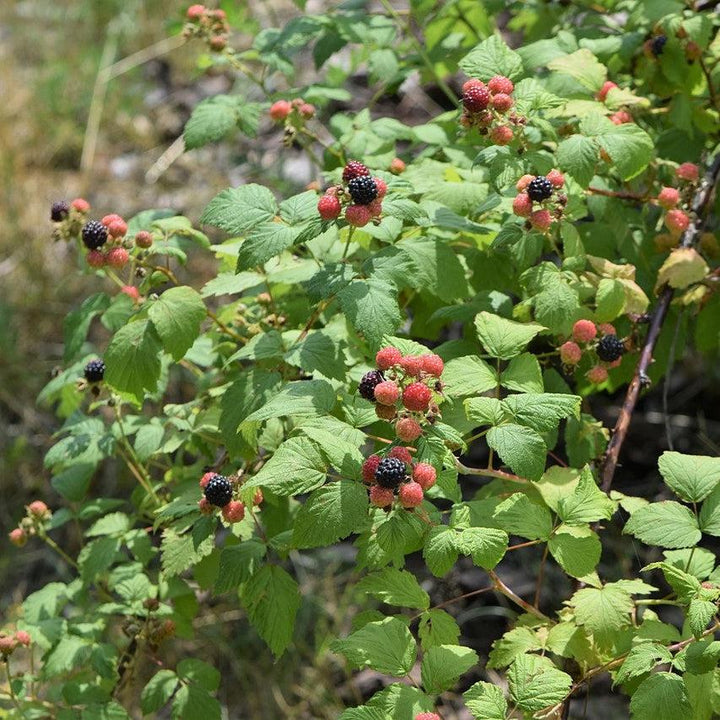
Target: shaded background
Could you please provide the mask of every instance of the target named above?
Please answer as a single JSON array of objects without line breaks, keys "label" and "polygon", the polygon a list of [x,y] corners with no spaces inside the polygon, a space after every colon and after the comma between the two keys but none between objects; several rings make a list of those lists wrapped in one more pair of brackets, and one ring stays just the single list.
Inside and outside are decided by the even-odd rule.
[{"label": "shaded background", "polygon": [[[170,207],[195,219],[208,200],[225,186],[255,179],[284,193],[297,191],[313,178],[310,166],[297,151],[283,149],[278,132],[266,123],[253,143],[230,142],[175,157],[167,169],[161,168],[193,107],[205,96],[231,90],[236,80],[223,72],[203,72],[203,47],[196,41],[172,50],[179,29],[187,2],[173,0],[130,2],[116,0],[12,2],[4,11],[0,35],[0,377],[0,622],[24,596],[52,580],[68,578],[47,551],[32,542],[19,553],[7,543],[7,533],[22,515],[24,504],[41,497],[52,507],[59,503],[42,460],[59,422],[48,409],[36,406],[35,397],[62,361],[62,321],[67,313],[104,285],[97,277],[79,271],[75,249],[50,239],[49,206],[54,200],[84,196],[91,202],[96,218],[114,211],[128,218],[145,207]],[[292,558],[305,597],[295,646],[277,665],[234,607],[215,605],[199,619],[197,646],[179,647],[215,663],[224,673],[219,699],[230,707],[230,718],[336,718],[345,702],[353,705],[381,687],[384,680],[370,671],[359,672],[352,685],[326,646],[333,635],[347,632],[354,598],[343,591],[352,574],[353,551],[348,545]],[[615,488],[653,499],[659,488],[656,459],[668,445],[668,428],[677,450],[708,454],[720,453],[720,367],[692,354],[677,358],[667,389],[655,388],[640,402],[623,454]],[[491,593],[470,602],[447,606],[462,624],[464,642],[485,656],[493,640],[504,632],[515,613]],[[422,575],[434,604],[482,586],[488,579],[467,563],[441,582],[428,577],[417,559],[410,558],[410,568]],[[649,559],[617,529],[603,557],[602,571],[609,577],[635,571]],[[413,124],[426,121],[439,95],[431,88],[419,97],[415,87],[412,99],[402,94],[378,111]],[[536,558],[530,550],[523,558],[511,557],[503,565],[503,578],[521,595],[533,592]],[[276,25],[299,12],[291,2],[251,2],[249,27]],[[147,56],[158,55],[107,83],[98,82],[98,67],[158,44]],[[593,685],[586,717],[620,717],[626,713],[622,700],[607,698],[608,686]],[[569,589],[565,575],[549,573],[543,609],[554,612]],[[611,426],[622,398],[603,395],[593,398],[591,411]],[[189,270],[198,281],[214,272],[210,259],[194,259]],[[354,95],[358,110],[372,93],[364,77],[357,77]],[[119,469],[107,462],[105,484],[114,486]],[[574,702],[571,717],[584,717],[584,702]],[[239,3],[226,3],[232,21],[240,16]],[[102,328],[95,328],[94,340],[103,346]],[[233,39],[236,47],[251,40],[245,36]],[[675,320],[671,318],[664,332],[673,334]]]}]

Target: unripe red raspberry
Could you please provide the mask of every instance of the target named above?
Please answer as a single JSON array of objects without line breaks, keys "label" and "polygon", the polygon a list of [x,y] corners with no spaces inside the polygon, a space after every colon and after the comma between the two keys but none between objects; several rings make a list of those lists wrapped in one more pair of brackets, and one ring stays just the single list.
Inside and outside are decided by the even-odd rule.
[{"label": "unripe red raspberry", "polygon": [[397,348],[390,346],[379,349],[375,358],[377,366],[380,370],[386,370],[399,363],[402,358],[400,351]]},{"label": "unripe red raspberry", "polygon": [[611,115],[610,119],[614,124],[618,125],[635,122],[634,121],[633,117],[629,112],[625,110],[619,110]]},{"label": "unripe red raspberry", "polygon": [[437,473],[434,467],[428,463],[418,463],[414,468],[412,474],[413,480],[420,485],[423,490],[427,490],[433,486],[436,482],[437,477]]},{"label": "unripe red raspberry", "polygon": [[676,176],[680,179],[691,182],[697,181],[699,177],[699,169],[697,165],[689,162],[684,162],[676,170]]},{"label": "unripe red raspberry", "polygon": [[390,172],[396,175],[402,174],[405,170],[406,166],[405,162],[401,159],[396,157],[391,162],[389,168]]},{"label": "unripe red raspberry", "polygon": [[194,22],[198,20],[205,14],[206,10],[205,6],[200,4],[196,4],[191,6],[187,9],[186,16],[189,21]]},{"label": "unripe red raspberry", "polygon": [[612,324],[608,323],[602,323],[597,325],[597,330],[603,335],[617,335],[616,329]]},{"label": "unripe red raspberry", "polygon": [[604,382],[608,379],[608,373],[606,368],[598,364],[586,373],[587,378],[594,384],[600,384]]},{"label": "unripe red raspberry", "polygon": [[401,357],[399,363],[407,375],[415,377],[419,376],[422,370],[422,361],[421,356],[415,355],[409,355]]},{"label": "unripe red raspberry", "polygon": [[374,391],[375,399],[381,404],[390,406],[395,404],[397,402],[400,392],[398,387],[393,381],[384,381],[375,386]]},{"label": "unripe red raspberry", "polygon": [[511,127],[502,125],[494,127],[490,132],[490,138],[496,145],[503,146],[509,144],[513,138],[513,131]]},{"label": "unripe red raspberry", "polygon": [[544,232],[548,230],[552,223],[552,216],[549,210],[542,209],[533,212],[530,216],[529,220],[533,228]]},{"label": "unripe red raspberry", "polygon": [[292,106],[290,102],[286,100],[279,100],[272,104],[269,110],[270,117],[277,122],[284,120],[292,110]]},{"label": "unripe red raspberry", "polygon": [[395,431],[398,438],[404,442],[412,442],[422,435],[422,428],[413,418],[401,418],[395,425]]},{"label": "unripe red raspberry", "polygon": [[115,238],[121,238],[125,236],[127,232],[127,225],[125,221],[121,219],[115,220],[108,225],[108,233],[110,237]]},{"label": "unripe red raspberry", "polygon": [[23,630],[18,630],[15,634],[15,638],[18,644],[22,645],[27,648],[31,643],[32,639],[29,633]]},{"label": "unripe red raspberry", "polygon": [[214,511],[214,506],[203,496],[198,502],[198,507],[201,514],[206,515],[211,515]]},{"label": "unripe red raspberry", "polygon": [[98,250],[89,250],[86,256],[86,261],[89,266],[95,268],[101,268],[105,266],[106,261],[106,257],[104,253]]},{"label": "unripe red raspberry", "polygon": [[419,483],[412,481],[411,482],[405,483],[400,487],[398,494],[401,505],[405,508],[413,508],[422,504],[424,495],[423,490]]},{"label": "unripe red raspberry", "polygon": [[71,203],[71,207],[81,213],[85,213],[89,211],[90,205],[85,199],[81,198],[75,198]]},{"label": "unripe red raspberry", "polygon": [[532,213],[533,203],[529,196],[526,192],[521,192],[513,199],[513,213],[518,216],[523,217],[529,217]]},{"label": "unripe red raspberry", "polygon": [[43,501],[37,500],[30,503],[27,507],[27,509],[30,515],[37,519],[46,519],[52,515],[47,505]]},{"label": "unripe red raspberry", "polygon": [[216,473],[211,471],[203,474],[199,482],[199,486],[204,489]]},{"label": "unripe red raspberry", "polygon": [[371,202],[366,206],[370,213],[372,218],[379,217],[382,213],[382,201],[379,197]]},{"label": "unripe red raspberry", "polygon": [[220,51],[226,48],[227,44],[227,37],[223,35],[216,35],[210,39],[209,43],[210,47],[213,51]]},{"label": "unripe red raspberry", "polygon": [[378,418],[389,421],[394,419],[397,413],[395,406],[390,406],[384,405],[377,403],[375,406],[375,411]]},{"label": "unripe red raspberry", "polygon": [[120,292],[126,295],[132,299],[136,304],[140,299],[140,293],[137,287],[129,285],[126,285],[122,287]]},{"label": "unripe red raspberry", "polygon": [[375,506],[382,508],[391,506],[394,500],[394,494],[392,489],[382,487],[378,485],[374,485],[370,487],[369,495],[370,503]]},{"label": "unripe red raspberry", "polygon": [[319,200],[317,206],[318,212],[323,220],[334,220],[341,214],[341,204],[338,198],[332,195],[325,194]]},{"label": "unripe red raspberry", "polygon": [[10,656],[17,646],[17,639],[13,636],[2,635],[0,638],[0,654],[5,657]]},{"label": "unripe red raspberry", "polygon": [[227,16],[224,10],[221,9],[217,9],[213,11],[213,15],[219,20],[223,21],[226,20]]},{"label": "unripe red raspberry", "polygon": [[559,349],[561,361],[566,365],[577,365],[580,361],[582,354],[581,348],[574,341],[568,341],[561,345]]},{"label": "unripe red raspberry", "polygon": [[440,716],[435,713],[429,712],[420,713],[415,716],[414,720],[441,720]]},{"label": "unripe red raspberry", "polygon": [[17,547],[23,547],[26,543],[28,538],[26,533],[23,529],[18,527],[14,529],[10,532],[8,536],[11,543]]},{"label": "unripe red raspberry", "polygon": [[368,224],[372,218],[372,213],[367,205],[349,205],[345,211],[345,218],[348,223],[356,227],[362,227]]},{"label": "unripe red raspberry", "polygon": [[464,108],[471,113],[476,113],[487,108],[491,99],[490,91],[486,87],[478,85],[473,85],[463,94],[462,101]]},{"label": "unripe red raspberry", "polygon": [[499,93],[494,95],[491,102],[494,109],[501,113],[507,112],[514,104],[513,98],[508,95],[503,93]]},{"label": "unripe red raspberry", "polygon": [[520,192],[524,191],[528,186],[535,178],[535,176],[530,174],[525,174],[517,181],[516,185],[516,189]]},{"label": "unripe red raspberry", "polygon": [[363,463],[362,468],[362,478],[365,483],[370,484],[375,483],[375,471],[376,471],[381,459],[379,455],[373,454],[368,457]]},{"label": "unripe red raspberry", "polygon": [[420,355],[421,363],[421,367],[424,372],[435,377],[440,377],[444,369],[444,363],[441,357],[435,354]]},{"label": "unripe red raspberry", "polygon": [[572,335],[575,341],[581,343],[585,343],[589,342],[595,338],[597,334],[597,329],[595,325],[592,321],[586,319],[582,319],[575,322],[572,329]]},{"label": "unripe red raspberry", "polygon": [[139,247],[145,249],[150,248],[153,243],[152,234],[147,231],[139,231],[135,237],[135,244]]},{"label": "unripe red raspberry", "polygon": [[610,90],[614,89],[618,87],[614,82],[610,81],[606,81],[600,90],[597,94],[597,99],[601,102],[605,102],[607,96]]},{"label": "unripe red raspberry", "polygon": [[396,458],[409,465],[412,464],[412,456],[407,448],[403,446],[394,446],[387,455],[390,457]]},{"label": "unripe red raspberry", "polygon": [[668,187],[663,187],[657,197],[657,203],[667,210],[674,208],[680,202],[680,193],[676,188]]},{"label": "unripe red raspberry", "polygon": [[488,88],[493,93],[510,94],[514,91],[514,86],[511,80],[504,76],[495,76],[488,81]]},{"label": "unripe red raspberry", "polygon": [[315,106],[309,103],[304,103],[300,106],[299,111],[303,118],[309,119],[315,116],[316,110]]},{"label": "unripe red raspberry", "polygon": [[261,504],[264,500],[264,496],[262,490],[259,488],[257,488],[254,494],[253,499],[253,505],[257,506]]},{"label": "unripe red raspberry", "polygon": [[373,178],[377,189],[377,196],[380,200],[386,195],[387,191],[387,184],[383,179],[376,177]]},{"label": "unripe red raspberry", "polygon": [[114,247],[106,254],[106,264],[119,270],[125,266],[129,259],[128,251],[121,247]]},{"label": "unripe red raspberry", "polygon": [[689,225],[689,218],[683,211],[676,209],[667,211],[664,222],[666,226],[672,233],[679,234],[685,231]]},{"label": "unripe red raspberry", "polygon": [[424,383],[414,382],[407,386],[404,390],[402,396],[402,400],[403,404],[408,410],[424,412],[428,408],[432,395],[431,391]]},{"label": "unripe red raspberry", "polygon": [[235,523],[243,520],[245,513],[245,505],[240,501],[231,501],[222,508],[222,517],[229,523]]},{"label": "unripe red raspberry", "polygon": [[113,213],[105,216],[101,219],[101,223],[107,228],[109,228],[110,224],[116,221],[121,221],[124,219],[117,214]]},{"label": "unripe red raspberry", "polygon": [[564,176],[561,172],[556,169],[552,169],[546,176],[546,177],[555,188],[562,188],[565,182]]},{"label": "unripe red raspberry", "polygon": [[462,89],[462,93],[463,95],[467,92],[473,88],[484,87],[484,83],[478,79],[469,79],[463,84]]}]

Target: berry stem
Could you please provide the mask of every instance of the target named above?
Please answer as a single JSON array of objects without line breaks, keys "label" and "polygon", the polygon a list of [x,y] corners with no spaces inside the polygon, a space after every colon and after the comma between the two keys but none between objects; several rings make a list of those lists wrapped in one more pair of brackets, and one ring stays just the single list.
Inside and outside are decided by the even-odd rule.
[{"label": "berry stem", "polygon": [[8,690],[10,699],[20,714],[23,719],[27,717],[21,704],[12,686],[12,679],[10,667],[10,660],[9,656],[4,659],[8,683]]},{"label": "berry stem", "polygon": [[56,552],[71,566],[76,570],[79,570],[79,567],[75,560],[74,560],[63,550],[57,544],[54,540],[44,533],[43,532],[40,536],[43,541],[52,549]]},{"label": "berry stem", "polygon": [[510,589],[498,576],[494,571],[490,570],[488,573],[493,583],[494,588],[499,592],[528,613],[533,615],[544,621],[554,625],[554,621],[538,609],[521,598]]},{"label": "berry stem", "polygon": [[356,228],[354,226],[350,226],[348,234],[342,256],[342,260],[345,260],[347,256],[350,244]]},{"label": "berry stem", "polygon": [[492,477],[518,483],[527,484],[531,482],[526,479],[510,473],[499,470],[495,470],[491,468],[473,468],[466,466],[457,458],[455,458],[455,463],[456,467],[461,474],[481,476],[482,477]]},{"label": "berry stem", "polygon": [[233,339],[242,344],[247,344],[247,339],[238,334],[230,328],[222,321],[218,318],[216,314],[207,307],[206,312],[208,317],[224,332],[233,338]]}]

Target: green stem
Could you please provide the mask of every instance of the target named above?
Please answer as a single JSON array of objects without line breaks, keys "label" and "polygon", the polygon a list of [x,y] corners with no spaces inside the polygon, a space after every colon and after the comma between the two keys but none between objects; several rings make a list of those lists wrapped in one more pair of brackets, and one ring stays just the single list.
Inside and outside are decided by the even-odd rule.
[{"label": "green stem", "polygon": [[5,657],[5,665],[8,682],[9,694],[10,698],[20,714],[24,719],[26,716],[21,704],[17,696],[14,691],[12,684],[12,679],[10,667],[10,662],[9,657]]},{"label": "green stem", "polygon": [[71,558],[65,551],[60,548],[54,540],[45,534],[43,533],[40,537],[48,546],[56,552],[70,565],[75,569],[79,571],[79,567],[76,561]]},{"label": "green stem", "polygon": [[345,260],[347,256],[350,244],[356,228],[352,225],[349,230],[345,245],[342,256],[342,260]]}]

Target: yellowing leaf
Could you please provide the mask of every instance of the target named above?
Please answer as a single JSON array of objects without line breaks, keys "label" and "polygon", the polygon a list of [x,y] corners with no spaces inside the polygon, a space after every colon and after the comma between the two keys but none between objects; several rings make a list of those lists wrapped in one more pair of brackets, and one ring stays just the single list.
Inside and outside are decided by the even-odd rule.
[{"label": "yellowing leaf", "polygon": [[659,270],[655,288],[656,292],[665,284],[676,289],[683,289],[703,280],[709,271],[707,264],[700,254],[693,248],[678,248],[672,251]]}]

